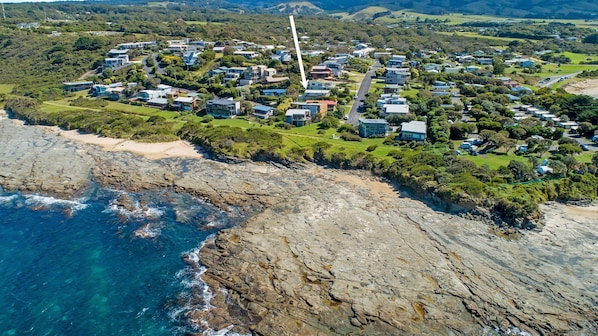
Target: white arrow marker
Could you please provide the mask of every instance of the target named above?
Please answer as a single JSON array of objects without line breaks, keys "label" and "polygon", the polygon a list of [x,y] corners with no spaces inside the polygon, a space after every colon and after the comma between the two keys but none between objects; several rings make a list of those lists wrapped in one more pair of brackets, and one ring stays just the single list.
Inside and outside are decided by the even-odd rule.
[{"label": "white arrow marker", "polygon": [[294,40],[295,47],[297,55],[298,64],[300,69],[301,79],[301,83],[305,90],[307,87],[307,82],[305,73],[300,49],[299,45],[299,41],[297,35],[293,16],[289,16],[292,31]]}]

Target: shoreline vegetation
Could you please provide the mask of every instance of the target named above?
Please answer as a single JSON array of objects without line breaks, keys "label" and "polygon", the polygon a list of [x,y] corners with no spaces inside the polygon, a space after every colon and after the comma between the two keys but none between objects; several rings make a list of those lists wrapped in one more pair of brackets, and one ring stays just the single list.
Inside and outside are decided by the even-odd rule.
[{"label": "shoreline vegetation", "polygon": [[[122,112],[90,113],[85,111],[45,112],[39,109],[36,101],[26,98],[11,98],[6,103],[5,108],[12,116],[33,125],[58,126],[65,130],[67,136],[89,141],[95,141],[109,150],[123,149],[144,154],[143,145],[124,141],[77,134],[77,130],[108,137],[117,136],[133,140],[180,139],[201,148],[211,156],[224,161],[240,159],[273,162],[289,166],[309,162],[333,168],[365,170],[413,191],[414,195],[453,212],[467,212],[480,218],[485,218],[506,229],[533,229],[543,226],[543,215],[537,206],[547,201],[571,202],[575,204],[589,204],[595,197],[597,178],[590,174],[569,176],[563,178],[533,181],[522,183],[507,179],[505,169],[525,169],[525,167],[502,167],[493,171],[476,165],[470,160],[455,155],[453,150],[445,145],[417,144],[409,143],[398,146],[382,159],[368,152],[347,153],[333,148],[329,143],[321,142],[305,146],[284,147],[281,134],[265,128],[256,127],[245,129],[227,126],[215,126],[211,123],[187,122],[175,133],[161,121],[133,117]],[[145,154],[157,158],[180,153],[174,149],[168,153],[168,144],[155,145],[161,153]],[[189,144],[183,153],[192,148]]]}]

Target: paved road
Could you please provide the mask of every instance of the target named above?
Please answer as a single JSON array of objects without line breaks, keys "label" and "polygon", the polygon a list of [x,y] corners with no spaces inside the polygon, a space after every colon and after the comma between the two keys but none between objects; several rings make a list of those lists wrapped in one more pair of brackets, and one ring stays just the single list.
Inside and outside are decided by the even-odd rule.
[{"label": "paved road", "polygon": [[382,66],[377,59],[374,65],[369,69],[359,87],[357,95],[357,99],[354,100],[350,111],[348,115],[348,120],[345,122],[354,125],[358,125],[358,120],[360,116],[358,109],[361,101],[365,100],[365,96],[369,91],[371,85],[372,79],[375,75],[376,70]]},{"label": "paved road", "polygon": [[558,82],[567,79],[572,78],[580,74],[582,72],[578,72],[574,73],[565,75],[559,75],[551,77],[549,78],[552,78],[548,81],[542,81],[538,83],[540,87],[551,87]]},{"label": "paved road", "polygon": [[151,78],[156,77],[151,72],[151,68],[147,66],[147,61],[148,57],[152,57],[153,60],[156,65],[157,72],[160,74],[165,75],[165,73],[164,69],[159,66],[159,62],[157,60],[157,53],[154,53],[150,55],[143,58],[142,62],[144,69],[144,70],[148,76],[149,77]]}]

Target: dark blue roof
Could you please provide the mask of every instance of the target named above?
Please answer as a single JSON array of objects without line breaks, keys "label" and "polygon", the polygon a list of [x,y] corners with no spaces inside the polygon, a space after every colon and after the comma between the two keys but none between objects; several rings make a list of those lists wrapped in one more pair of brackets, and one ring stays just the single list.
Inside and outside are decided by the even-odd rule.
[{"label": "dark blue roof", "polygon": [[267,93],[265,92],[274,93],[286,93],[286,89],[266,89],[261,92]]},{"label": "dark blue roof", "polygon": [[256,105],[258,106],[254,106],[254,111],[267,112],[272,110],[275,108],[271,107],[262,105]]}]

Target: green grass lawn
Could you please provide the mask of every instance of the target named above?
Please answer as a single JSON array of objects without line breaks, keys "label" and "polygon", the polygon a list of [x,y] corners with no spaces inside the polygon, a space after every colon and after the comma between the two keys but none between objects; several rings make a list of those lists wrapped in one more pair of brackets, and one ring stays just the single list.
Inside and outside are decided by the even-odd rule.
[{"label": "green grass lawn", "polygon": [[0,94],[10,94],[12,91],[14,87],[14,84],[0,84]]},{"label": "green grass lawn", "polygon": [[477,38],[489,40],[496,42],[500,46],[505,46],[509,43],[516,40],[518,41],[522,41],[525,39],[517,38],[499,37],[482,35],[474,32],[438,32],[439,34],[448,35],[455,35],[469,37],[473,38]]}]

